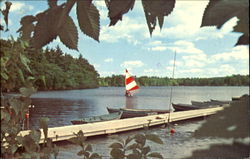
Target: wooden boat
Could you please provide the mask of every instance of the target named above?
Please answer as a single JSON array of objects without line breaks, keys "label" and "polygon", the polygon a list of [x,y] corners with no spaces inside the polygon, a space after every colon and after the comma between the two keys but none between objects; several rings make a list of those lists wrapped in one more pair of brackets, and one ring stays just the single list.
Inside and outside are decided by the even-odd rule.
[{"label": "wooden boat", "polygon": [[78,124],[94,123],[95,122],[107,121],[111,120],[120,119],[123,113],[124,112],[116,112],[108,114],[97,116],[87,117],[82,119],[72,120],[71,123],[75,125]]},{"label": "wooden boat", "polygon": [[221,106],[221,105],[209,103],[205,103],[201,102],[202,103],[196,102],[192,102],[192,104],[182,104],[180,103],[176,104],[172,103],[172,105],[176,112],[177,111],[184,111],[188,110],[201,109],[209,108],[213,107],[217,107]]},{"label": "wooden boat", "polygon": [[180,103],[176,104],[172,103],[172,105],[176,112],[177,111],[182,111],[191,110],[200,109],[205,108],[200,106],[189,104],[182,104]]},{"label": "wooden boat", "polygon": [[231,102],[233,101],[228,101],[224,100],[226,101],[220,100],[215,100],[211,99],[211,102],[218,105],[230,104],[230,102]]},{"label": "wooden boat", "polygon": [[107,107],[108,112],[110,113],[119,112],[123,112],[121,119],[126,118],[138,117],[150,115],[156,114],[160,114],[169,113],[169,110],[153,109],[135,109],[119,108],[111,108]]}]

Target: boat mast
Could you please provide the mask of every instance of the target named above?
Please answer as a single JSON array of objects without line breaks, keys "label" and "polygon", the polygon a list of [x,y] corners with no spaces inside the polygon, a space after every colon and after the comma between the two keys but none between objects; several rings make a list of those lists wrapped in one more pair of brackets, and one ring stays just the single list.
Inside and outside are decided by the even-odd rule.
[{"label": "boat mast", "polygon": [[[172,102],[172,95],[173,85],[171,85],[170,98],[169,106],[169,110],[168,123],[170,122],[170,109]],[[175,50],[174,59],[173,68],[172,77],[172,81],[174,78],[175,68],[176,56],[176,52]]]}]

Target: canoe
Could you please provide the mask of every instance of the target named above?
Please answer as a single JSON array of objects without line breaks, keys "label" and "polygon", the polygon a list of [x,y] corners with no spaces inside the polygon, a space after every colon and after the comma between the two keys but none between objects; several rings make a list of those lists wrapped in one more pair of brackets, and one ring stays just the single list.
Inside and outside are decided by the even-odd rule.
[{"label": "canoe", "polygon": [[172,105],[175,110],[173,111],[182,111],[191,110],[200,109],[205,108],[200,106],[188,104],[182,104],[180,103],[176,104],[172,103]]},{"label": "canoe", "polygon": [[180,103],[176,104],[172,103],[172,105],[176,112],[177,111],[182,111],[191,110],[200,109],[204,109],[209,108],[223,106],[215,103],[211,103],[199,102],[201,103],[197,102],[193,102],[192,100],[192,104],[182,104]]},{"label": "canoe", "polygon": [[123,113],[124,112],[114,112],[116,113],[112,113],[98,116],[87,117],[82,119],[72,120],[71,123],[75,125],[78,124],[94,123],[95,122],[107,121],[111,120],[120,119]]},{"label": "canoe", "polygon": [[123,112],[121,119],[127,118],[138,117],[146,116],[150,115],[159,114],[169,113],[169,110],[153,109],[135,109],[119,108],[111,108],[107,107],[108,112],[110,113],[119,112]]},{"label": "canoe", "polygon": [[233,101],[227,101],[219,100],[215,100],[211,99],[211,102],[216,104],[218,105],[231,104],[229,103]]}]

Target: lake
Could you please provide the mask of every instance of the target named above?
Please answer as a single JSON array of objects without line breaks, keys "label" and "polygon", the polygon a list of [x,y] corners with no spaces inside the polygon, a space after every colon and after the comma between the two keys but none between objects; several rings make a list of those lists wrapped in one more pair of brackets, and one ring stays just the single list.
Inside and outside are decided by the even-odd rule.
[{"label": "lake", "polygon": [[[132,98],[126,98],[124,95],[124,87],[101,87],[96,89],[73,90],[59,91],[42,91],[32,95],[32,101],[35,106],[35,108],[31,110],[30,121],[31,127],[36,128],[38,127],[38,120],[42,117],[47,117],[50,119],[49,123],[49,127],[53,127],[67,125],[71,125],[70,120],[96,115],[99,115],[108,113],[105,107],[113,107],[117,108],[121,107],[132,108],[144,108],[165,109],[169,109],[171,92],[171,87],[141,87],[139,91],[135,93]],[[162,153],[165,158],[180,158],[186,156],[191,155],[192,150],[202,147],[207,147],[209,143],[218,142],[220,139],[204,139],[200,140],[192,138],[192,133],[200,126],[203,121],[198,120],[189,122],[181,123],[175,127],[177,132],[172,137],[168,132],[166,128],[155,128],[149,131],[158,135],[168,144],[160,145],[156,145],[151,143],[153,151],[158,151]],[[249,94],[249,87],[211,87],[204,86],[200,87],[188,86],[176,86],[172,88],[172,103],[183,103],[190,104],[191,100],[202,101],[206,101],[211,99],[224,100],[230,100],[234,96],[240,96],[244,94]],[[87,140],[94,146],[94,150],[103,155],[103,158],[109,158],[110,149],[107,147],[116,140],[107,135],[106,137],[98,137]],[[64,143],[60,145],[60,149],[59,158],[65,159],[68,158],[79,158],[76,154],[80,149],[78,146]],[[143,132],[146,130],[139,130],[120,134],[119,136],[123,138],[137,132]],[[181,154],[178,152],[182,151]]]}]

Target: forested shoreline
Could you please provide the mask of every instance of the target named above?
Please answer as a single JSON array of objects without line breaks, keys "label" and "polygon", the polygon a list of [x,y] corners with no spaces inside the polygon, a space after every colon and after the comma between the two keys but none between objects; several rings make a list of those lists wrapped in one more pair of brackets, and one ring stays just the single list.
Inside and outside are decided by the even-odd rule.
[{"label": "forested shoreline", "polygon": [[[178,86],[249,86],[249,75],[233,75],[231,76],[222,77],[204,78],[180,78],[174,79],[166,77],[149,77],[145,76],[139,77],[135,77],[136,83],[140,86],[173,86],[171,85]],[[107,77],[99,78],[99,86],[105,86],[103,87],[112,86],[124,86],[124,80],[125,80],[123,75],[114,75],[111,77]]]},{"label": "forested shoreline", "polygon": [[[124,87],[124,75],[113,75],[110,77],[99,77],[98,73],[92,65],[80,54],[79,58],[74,58],[70,55],[64,52],[58,47],[55,49],[51,49],[47,48],[43,50],[41,49],[37,49],[26,51],[25,57],[20,57],[20,59],[14,59],[12,64],[6,64],[11,73],[8,77],[7,83],[1,88],[3,92],[16,91],[22,86],[25,77],[26,78],[34,79],[34,86],[39,90],[57,90],[80,89],[104,87],[112,86],[117,87]],[[139,86],[172,86],[170,85],[179,86],[249,86],[249,75],[231,75],[233,76],[208,78],[184,78],[172,79],[168,77],[150,77],[146,76],[136,77],[135,79]],[[1,64],[4,63],[5,59],[14,58],[13,52],[18,52],[22,44],[20,42],[8,40],[8,41],[1,39]],[[28,70],[23,67],[19,67],[19,69],[14,69],[20,61],[25,64],[29,65],[30,70]],[[4,78],[4,69],[1,65],[1,74]]]},{"label": "forested shoreline", "polygon": [[[7,78],[4,80],[1,79],[1,83],[5,82],[5,84],[1,86],[2,92],[13,92],[17,91],[24,83],[28,79],[29,81],[33,81],[33,85],[39,90],[58,90],[77,89],[94,88],[98,87],[98,80],[99,74],[95,69],[93,65],[89,64],[89,62],[80,55],[79,58],[74,58],[70,55],[64,52],[58,47],[54,49],[47,48],[43,50],[41,49],[33,49],[27,48],[21,56],[17,53],[23,48],[24,43],[22,41],[6,40],[1,39],[1,48],[0,52],[1,58],[1,76]],[[22,63],[23,64],[28,67],[23,67]],[[11,61],[11,57],[13,62],[6,62]]]}]

